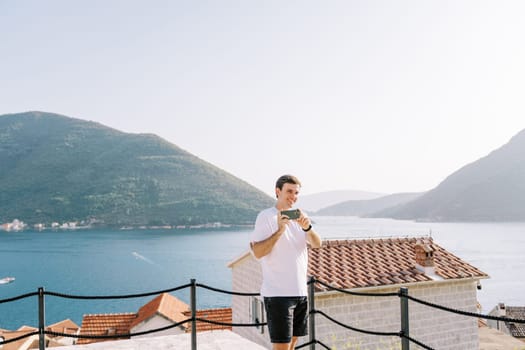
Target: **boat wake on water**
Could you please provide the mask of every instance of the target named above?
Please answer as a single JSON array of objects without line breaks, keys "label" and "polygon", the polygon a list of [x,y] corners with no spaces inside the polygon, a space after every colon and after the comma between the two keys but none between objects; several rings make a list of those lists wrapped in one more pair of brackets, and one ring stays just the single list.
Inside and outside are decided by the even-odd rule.
[{"label": "boat wake on water", "polygon": [[136,258],[144,261],[152,265],[158,265],[151,260],[136,252],[132,252],[132,255],[136,257]]}]

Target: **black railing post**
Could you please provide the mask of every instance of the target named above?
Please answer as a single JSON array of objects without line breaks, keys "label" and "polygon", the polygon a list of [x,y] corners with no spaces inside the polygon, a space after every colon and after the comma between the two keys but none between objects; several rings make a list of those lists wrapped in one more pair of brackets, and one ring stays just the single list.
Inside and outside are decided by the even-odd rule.
[{"label": "black railing post", "polygon": [[197,350],[197,344],[196,323],[196,281],[195,279],[191,279],[190,301],[191,303],[191,315],[192,319],[191,326],[191,349],[193,350]]},{"label": "black railing post", "polygon": [[315,328],[315,277],[310,275],[309,282],[308,294],[309,316],[309,334],[310,346],[310,350],[315,350],[315,343],[316,339]]},{"label": "black railing post", "polygon": [[400,294],[401,316],[401,332],[403,336],[401,340],[402,350],[409,350],[410,342],[408,338],[409,334],[409,318],[408,297],[407,299],[408,293],[408,288],[404,287],[400,287]]},{"label": "black railing post", "polygon": [[38,291],[38,306],[39,318],[38,316],[39,324],[39,350],[45,350],[45,332],[44,334],[45,328],[45,307],[44,292],[44,288],[39,286]]}]

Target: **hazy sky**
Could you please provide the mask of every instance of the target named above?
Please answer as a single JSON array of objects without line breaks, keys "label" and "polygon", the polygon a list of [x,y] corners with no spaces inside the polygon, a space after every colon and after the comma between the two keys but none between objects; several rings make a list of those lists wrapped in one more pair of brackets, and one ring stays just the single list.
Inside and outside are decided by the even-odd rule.
[{"label": "hazy sky", "polygon": [[303,193],[350,189],[389,193],[430,190],[459,168],[488,154],[525,128],[525,1],[442,1],[370,1],[126,1],[44,1],[0,0],[0,114],[39,110],[97,122],[130,133],[153,133],[271,194],[276,177],[284,173],[294,173],[303,181]]}]

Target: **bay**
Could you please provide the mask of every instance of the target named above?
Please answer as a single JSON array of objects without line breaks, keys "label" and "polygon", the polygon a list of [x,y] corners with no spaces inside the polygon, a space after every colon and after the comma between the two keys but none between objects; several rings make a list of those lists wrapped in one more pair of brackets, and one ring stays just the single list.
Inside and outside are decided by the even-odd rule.
[{"label": "bay", "polygon": [[[147,230],[112,231],[106,230],[0,232],[0,277],[15,276],[16,282],[0,286],[0,300],[35,291],[42,286],[48,291],[74,295],[123,295],[157,291],[188,284],[193,277],[200,284],[231,291],[231,271],[226,265],[247,250],[251,229],[228,229]],[[350,217],[313,217],[316,228],[324,239],[421,236],[431,235],[436,243],[490,275],[490,279],[482,280],[482,289],[478,291],[478,299],[486,313],[499,302],[515,306],[525,306],[525,281],[524,277],[525,265],[525,223],[423,223],[385,219],[370,219]],[[133,312],[153,298],[149,297],[117,300],[77,300],[46,296],[46,325],[68,318],[80,325],[84,314]],[[37,299],[33,297],[13,302],[0,304],[0,328],[15,329],[23,325],[36,326],[38,322]],[[230,295],[197,288],[197,308],[223,307],[231,305]],[[172,293],[189,304],[189,288]]]}]

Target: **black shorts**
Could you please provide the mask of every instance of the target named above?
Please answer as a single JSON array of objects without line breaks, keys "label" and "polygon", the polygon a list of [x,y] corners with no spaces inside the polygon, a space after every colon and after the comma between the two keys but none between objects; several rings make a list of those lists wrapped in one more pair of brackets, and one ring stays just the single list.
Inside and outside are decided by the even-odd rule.
[{"label": "black shorts", "polygon": [[303,336],[307,335],[308,308],[307,297],[265,297],[264,301],[270,338],[272,343],[287,343],[291,342],[293,336]]}]

